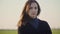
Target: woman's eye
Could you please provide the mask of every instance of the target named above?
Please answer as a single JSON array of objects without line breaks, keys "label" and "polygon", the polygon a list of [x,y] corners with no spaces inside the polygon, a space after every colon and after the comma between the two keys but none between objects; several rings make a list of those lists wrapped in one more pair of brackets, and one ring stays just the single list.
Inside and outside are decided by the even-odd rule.
[{"label": "woman's eye", "polygon": [[37,9],[37,7],[34,8]]},{"label": "woman's eye", "polygon": [[28,8],[31,9],[32,9],[32,7]]},{"label": "woman's eye", "polygon": [[37,7],[31,7],[28,9],[37,9]]}]

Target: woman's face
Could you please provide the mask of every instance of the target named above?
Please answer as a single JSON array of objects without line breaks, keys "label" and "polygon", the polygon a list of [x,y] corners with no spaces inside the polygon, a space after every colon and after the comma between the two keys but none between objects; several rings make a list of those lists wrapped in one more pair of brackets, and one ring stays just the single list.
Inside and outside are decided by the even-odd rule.
[{"label": "woman's face", "polygon": [[38,9],[38,5],[34,2],[33,4],[32,2],[29,8],[28,15],[32,18],[36,18],[37,17]]}]

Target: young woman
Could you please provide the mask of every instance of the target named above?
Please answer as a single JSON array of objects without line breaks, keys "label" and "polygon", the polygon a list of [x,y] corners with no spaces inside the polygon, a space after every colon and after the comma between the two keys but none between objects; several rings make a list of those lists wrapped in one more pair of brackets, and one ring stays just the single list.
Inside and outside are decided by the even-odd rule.
[{"label": "young woman", "polygon": [[18,25],[18,34],[52,34],[49,24],[45,21],[39,19],[36,17],[40,14],[41,10],[39,5],[37,1],[35,0],[29,0],[27,1],[22,13],[22,18],[19,20]]}]

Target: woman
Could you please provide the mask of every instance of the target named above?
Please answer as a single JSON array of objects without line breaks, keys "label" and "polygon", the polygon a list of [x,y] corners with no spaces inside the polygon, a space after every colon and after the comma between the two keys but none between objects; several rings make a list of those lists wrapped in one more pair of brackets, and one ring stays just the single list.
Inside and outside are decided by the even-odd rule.
[{"label": "woman", "polygon": [[52,34],[50,27],[47,22],[39,19],[36,17],[40,14],[41,10],[40,7],[37,1],[35,0],[28,0],[26,3],[26,4],[22,13],[22,18],[19,20],[18,25],[18,34]]}]

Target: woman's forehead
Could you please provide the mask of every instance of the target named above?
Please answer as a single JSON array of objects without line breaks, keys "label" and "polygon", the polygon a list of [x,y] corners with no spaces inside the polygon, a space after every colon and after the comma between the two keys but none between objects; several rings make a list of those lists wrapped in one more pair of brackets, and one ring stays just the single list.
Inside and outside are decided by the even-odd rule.
[{"label": "woman's forehead", "polygon": [[37,7],[37,5],[34,1],[33,3],[31,3],[30,7]]}]

